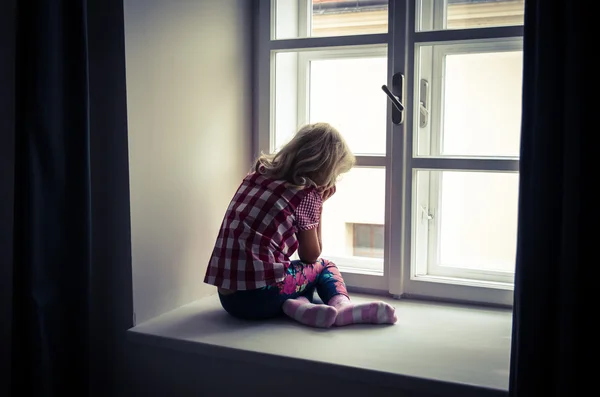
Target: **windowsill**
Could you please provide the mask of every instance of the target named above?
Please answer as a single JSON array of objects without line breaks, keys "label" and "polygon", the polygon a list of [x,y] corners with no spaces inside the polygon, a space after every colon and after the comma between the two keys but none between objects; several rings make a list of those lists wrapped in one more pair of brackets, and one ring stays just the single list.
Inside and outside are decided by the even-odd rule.
[{"label": "windowsill", "polygon": [[[474,396],[497,396],[508,395],[508,384],[512,311],[507,309],[483,308],[451,304],[380,298],[393,304],[397,309],[399,322],[392,326],[357,325],[323,330],[306,327],[284,318],[262,322],[244,322],[229,316],[221,307],[217,296],[213,295],[182,307],[136,326],[129,331],[130,338],[136,342],[195,352],[201,355],[216,355],[234,360],[269,362],[280,367],[299,368],[305,371],[313,370],[339,377],[353,377],[368,382],[384,383],[400,389],[419,391],[427,395],[442,390],[449,395]],[[352,299],[359,301],[373,298],[366,295],[354,294]]]}]

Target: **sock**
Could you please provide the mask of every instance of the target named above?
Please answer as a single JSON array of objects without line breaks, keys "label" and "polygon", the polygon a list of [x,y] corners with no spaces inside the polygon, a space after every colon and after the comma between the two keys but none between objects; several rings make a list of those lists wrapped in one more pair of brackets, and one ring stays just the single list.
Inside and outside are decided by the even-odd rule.
[{"label": "sock", "polygon": [[329,304],[337,309],[337,315],[335,322],[335,326],[342,326],[352,324],[394,324],[397,320],[394,307],[382,301],[376,301],[356,304],[352,303],[348,297],[340,294],[330,299]]},{"label": "sock", "polygon": [[285,301],[282,307],[284,313],[288,316],[301,323],[312,327],[323,328],[328,328],[332,326],[337,316],[337,311],[334,307],[322,304],[313,304],[305,297],[299,297],[295,299],[289,299]]}]

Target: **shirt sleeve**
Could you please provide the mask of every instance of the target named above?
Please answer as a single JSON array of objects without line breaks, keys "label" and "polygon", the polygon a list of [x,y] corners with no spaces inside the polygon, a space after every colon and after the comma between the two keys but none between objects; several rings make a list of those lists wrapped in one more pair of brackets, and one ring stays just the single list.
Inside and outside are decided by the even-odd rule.
[{"label": "shirt sleeve", "polygon": [[323,203],[321,196],[316,190],[311,190],[301,202],[296,209],[296,218],[298,230],[307,230],[312,229],[318,226],[320,219],[321,208]]}]

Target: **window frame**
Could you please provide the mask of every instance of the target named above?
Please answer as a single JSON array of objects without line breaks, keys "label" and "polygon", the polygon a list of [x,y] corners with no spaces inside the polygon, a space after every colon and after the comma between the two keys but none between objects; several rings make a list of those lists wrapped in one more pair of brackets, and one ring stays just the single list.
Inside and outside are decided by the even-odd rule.
[{"label": "window frame", "polygon": [[[428,251],[426,263],[418,263],[416,255],[413,258],[414,273],[421,276],[446,277],[458,279],[462,278],[471,280],[475,284],[479,283],[484,286],[494,283],[498,285],[506,284],[506,287],[511,287],[514,283],[514,272],[507,272],[443,266],[436,264],[440,251],[441,222],[436,221],[440,218],[440,206],[442,191],[443,174],[434,172],[429,175],[430,180],[429,185],[428,199],[429,205],[428,209],[433,219],[428,228],[428,240],[427,247]],[[450,171],[463,172],[463,170],[435,170],[438,171]],[[495,171],[477,171],[484,173],[489,173]]]},{"label": "window frame", "polygon": [[[523,47],[522,39],[516,38],[509,39],[498,39],[483,41],[466,41],[451,43],[445,43],[441,46],[434,43],[426,55],[421,54],[418,47],[419,55],[416,59],[415,68],[420,73],[415,78],[415,88],[419,91],[416,82],[423,80],[422,65],[423,61],[428,62],[428,71],[427,76],[430,87],[429,94],[429,126],[425,132],[430,149],[426,155],[445,158],[453,156],[442,155],[440,149],[443,136],[443,128],[444,108],[443,104],[444,90],[444,68],[446,56],[462,54],[475,54],[505,52],[522,51]],[[415,274],[471,279],[480,281],[484,283],[492,282],[510,284],[514,284],[514,273],[496,271],[446,267],[439,266],[436,259],[439,255],[439,243],[441,223],[437,221],[440,215],[439,210],[441,199],[442,174],[434,172],[429,175],[430,180],[427,195],[429,197],[427,209],[428,215],[432,217],[428,230],[428,246],[427,263],[423,266],[415,262]],[[503,160],[518,161],[518,157],[512,156],[484,157]],[[419,150],[417,142],[413,147],[414,155],[419,156]],[[415,135],[422,135],[420,128],[415,124]],[[497,172],[492,167],[483,172]],[[462,171],[448,168],[447,171]],[[420,95],[417,90],[414,95]],[[413,255],[414,260],[418,259]]]},{"label": "window frame", "polygon": [[[438,276],[419,276],[413,267],[412,206],[416,190],[414,184],[416,170],[444,170],[451,169],[484,171],[488,170],[518,172],[518,160],[512,159],[462,157],[432,158],[415,156],[413,149],[414,120],[418,120],[418,108],[414,107],[416,46],[431,43],[445,43],[506,38],[523,38],[523,26],[507,26],[452,30],[416,31],[418,0],[400,0],[390,1],[388,9],[388,33],[327,37],[309,37],[289,39],[275,39],[271,35],[275,21],[271,16],[272,6],[270,0],[258,0],[256,32],[256,60],[254,74],[256,87],[254,95],[254,154],[273,148],[273,137],[270,132],[274,124],[274,115],[271,111],[271,99],[274,95],[274,88],[271,83],[274,66],[274,53],[278,51],[305,51],[367,45],[388,45],[388,85],[391,86],[392,76],[397,73],[405,74],[404,100],[407,105],[403,124],[397,125],[391,123],[392,104],[388,102],[386,156],[357,156],[357,166],[386,166],[386,195],[384,276],[365,273],[344,272],[344,279],[351,290],[389,294],[397,298],[416,297],[506,306],[512,306],[512,285]],[[399,205],[392,205],[392,196]],[[392,236],[397,236],[400,240],[392,241]]]},{"label": "window frame", "polygon": [[[404,156],[405,187],[410,187],[410,191],[403,196],[405,200],[403,219],[398,216],[395,221],[402,221],[404,230],[412,232],[402,234],[404,248],[402,252],[403,264],[402,271],[392,275],[395,279],[390,282],[390,290],[402,296],[417,296],[438,299],[466,301],[496,305],[512,306],[513,285],[491,281],[464,279],[453,277],[418,274],[415,262],[415,245],[413,217],[413,203],[416,203],[416,171],[421,170],[493,171],[508,172],[518,172],[519,160],[514,158],[458,157],[436,157],[418,156],[415,152],[415,124],[420,112],[415,99],[419,97],[417,81],[419,81],[418,64],[418,47],[436,44],[452,44],[478,41],[482,42],[501,39],[523,38],[523,26],[505,26],[470,29],[416,31],[415,26],[417,18],[412,18],[419,3],[417,0],[409,0],[403,8],[407,29],[398,35],[399,39],[406,39],[406,54],[402,54],[401,42],[395,48],[400,53],[393,55],[396,60],[401,59],[400,65],[394,65],[394,72],[408,71],[406,101],[412,107],[411,116],[407,117],[403,127],[393,126],[395,130],[400,130],[406,135]],[[401,288],[393,289],[398,283],[402,284]],[[391,172],[403,172],[399,169]]]}]

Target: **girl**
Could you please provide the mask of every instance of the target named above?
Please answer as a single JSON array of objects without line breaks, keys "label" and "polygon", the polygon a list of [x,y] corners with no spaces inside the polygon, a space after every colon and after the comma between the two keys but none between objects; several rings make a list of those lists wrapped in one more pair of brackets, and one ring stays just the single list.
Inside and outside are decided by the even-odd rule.
[{"label": "girl", "polygon": [[[336,192],[335,184],[338,176],[353,168],[355,159],[340,133],[328,123],[316,123],[301,128],[288,143],[275,154],[259,156],[251,172],[243,180],[227,210],[212,253],[204,281],[217,287],[222,306],[229,313],[238,318],[255,320],[271,318],[283,313],[301,323],[310,326],[324,328],[359,323],[392,324],[397,321],[394,307],[380,301],[357,304],[351,302],[342,277],[335,264],[320,257],[322,251],[321,226],[322,204]],[[325,304],[313,304],[314,289]],[[289,259],[297,250],[300,260]]]}]

